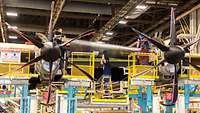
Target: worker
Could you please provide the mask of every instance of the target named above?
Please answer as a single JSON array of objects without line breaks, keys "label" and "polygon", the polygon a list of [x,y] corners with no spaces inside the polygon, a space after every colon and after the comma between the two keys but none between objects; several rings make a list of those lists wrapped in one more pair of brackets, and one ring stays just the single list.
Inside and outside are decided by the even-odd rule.
[{"label": "worker", "polygon": [[108,53],[107,51],[103,51],[102,60],[101,58],[101,63],[103,66],[103,75],[106,76],[110,77],[111,75],[111,68],[109,60]]},{"label": "worker", "polygon": [[104,96],[109,96],[109,84],[110,86],[109,81],[111,78],[111,64],[110,66],[108,51],[103,51],[102,60],[101,58],[101,63],[103,66],[103,78],[104,82],[103,80],[104,84],[104,89],[105,91],[104,94],[105,92]]},{"label": "worker", "polygon": [[[140,48],[141,48],[141,53],[148,53],[150,49],[150,47],[149,43],[147,39],[140,35],[139,36],[138,43],[137,47]],[[139,61],[139,65],[148,65],[149,63],[149,56],[141,55],[143,56],[138,56]]]}]

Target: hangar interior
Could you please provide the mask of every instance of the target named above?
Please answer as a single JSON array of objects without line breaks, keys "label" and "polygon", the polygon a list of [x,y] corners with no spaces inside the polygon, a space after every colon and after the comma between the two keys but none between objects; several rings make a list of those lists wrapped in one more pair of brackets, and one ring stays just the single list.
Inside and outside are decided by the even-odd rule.
[{"label": "hangar interior", "polygon": [[200,47],[199,43],[200,39],[200,0],[0,0],[0,105],[0,112],[3,113],[200,113]]}]

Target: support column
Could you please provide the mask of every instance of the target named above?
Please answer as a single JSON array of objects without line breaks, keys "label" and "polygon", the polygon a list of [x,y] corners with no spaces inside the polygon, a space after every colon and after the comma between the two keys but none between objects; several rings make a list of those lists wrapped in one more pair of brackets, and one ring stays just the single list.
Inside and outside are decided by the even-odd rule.
[{"label": "support column", "polygon": [[29,105],[28,102],[29,102],[28,99],[28,84],[22,86],[21,94],[20,107],[20,113],[29,113],[28,109],[31,109],[27,107],[31,107],[27,105]]},{"label": "support column", "polygon": [[153,110],[152,108],[152,113],[160,113],[160,103],[159,98],[161,98],[157,95],[153,95],[153,108],[152,106]]},{"label": "support column", "polygon": [[27,98],[27,113],[30,113],[30,109],[31,99],[29,95]]},{"label": "support column", "polygon": [[190,90],[189,92],[190,88],[190,85],[189,84],[185,84],[184,86],[184,90],[185,104],[185,109],[188,110],[189,110],[190,96]]},{"label": "support column", "polygon": [[177,99],[178,102],[176,104],[176,113],[187,113],[185,108],[185,104],[182,104],[180,103],[184,103],[185,99],[184,100],[184,95],[183,94],[179,94],[178,97],[178,101]]},{"label": "support column", "polygon": [[60,106],[61,100],[59,94],[58,96],[58,91],[56,94],[56,113],[60,113]]},{"label": "support column", "polygon": [[75,113],[75,98],[76,88],[71,86],[67,88],[68,93],[67,100],[67,113]]},{"label": "support column", "polygon": [[[166,106],[165,113],[172,113],[173,111],[173,107],[175,106]],[[170,104],[171,102],[171,100],[169,101],[170,100],[166,100],[166,104]]]},{"label": "support column", "polygon": [[16,97],[17,89],[17,85],[14,85],[14,97]]},{"label": "support column", "polygon": [[141,85],[139,88],[138,100],[138,104],[140,107],[143,113],[144,112],[145,113],[146,111],[146,97],[145,99],[142,93],[143,87]]},{"label": "support column", "polygon": [[32,96],[30,99],[30,107],[31,105],[30,109],[30,113],[37,113],[38,107],[38,101],[37,96]]},{"label": "support column", "polygon": [[148,107],[147,111],[150,112],[152,111],[152,86],[151,85],[147,85],[147,109]]}]

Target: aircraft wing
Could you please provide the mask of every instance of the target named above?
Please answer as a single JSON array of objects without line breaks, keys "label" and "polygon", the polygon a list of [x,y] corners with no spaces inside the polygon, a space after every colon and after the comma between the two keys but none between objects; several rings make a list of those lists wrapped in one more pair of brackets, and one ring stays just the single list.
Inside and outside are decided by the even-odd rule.
[{"label": "aircraft wing", "polygon": [[109,54],[109,56],[114,57],[121,58],[128,55],[129,54],[131,53],[129,52],[138,52],[142,49],[138,48],[136,48],[123,46],[110,44],[95,42],[80,40],[76,40],[70,43],[70,50],[73,52],[90,52],[95,51],[99,53],[100,56],[104,50],[107,50]]}]

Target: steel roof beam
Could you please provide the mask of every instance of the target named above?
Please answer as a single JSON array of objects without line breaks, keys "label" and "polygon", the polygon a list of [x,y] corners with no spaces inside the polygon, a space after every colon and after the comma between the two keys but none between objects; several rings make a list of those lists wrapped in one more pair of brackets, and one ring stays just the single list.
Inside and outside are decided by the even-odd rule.
[{"label": "steel roof beam", "polygon": [[[23,15],[38,16],[48,16],[49,18],[50,12],[46,10],[31,9],[25,8],[15,8],[7,7],[6,9],[9,11],[13,11],[13,10],[17,12],[18,12],[19,16],[20,14]],[[59,18],[64,18],[79,19],[87,19],[85,20],[91,19],[91,20],[96,18],[98,16],[95,14],[89,14],[79,13],[67,12],[63,12],[61,13]],[[97,20],[100,20],[107,21],[112,17],[110,16],[101,15],[99,19],[98,17]]]},{"label": "steel roof beam", "polygon": [[[109,15],[113,14],[111,12],[111,5],[96,4],[88,3],[77,3],[79,2],[75,3],[73,2],[71,3],[66,3],[62,11],[65,12],[72,12],[83,13],[96,14],[105,15]],[[11,0],[6,0],[5,3],[6,7],[23,8],[35,9],[46,10],[50,10],[51,1],[45,0],[14,0],[15,1]]]},{"label": "steel roof beam", "polygon": [[[12,23],[12,25],[14,25],[18,27],[18,30],[22,31],[31,32],[40,32],[45,33],[47,31],[47,27],[45,26],[36,25],[32,24],[26,24]],[[87,31],[87,28],[83,28],[69,27],[65,27],[63,28],[64,32],[63,30],[64,34],[66,34],[77,35],[86,31]]]},{"label": "steel roof beam", "polygon": [[125,16],[126,16],[131,12],[129,11],[133,11],[133,10],[136,6],[145,2],[147,0],[129,0],[129,2],[123,7],[122,8],[117,14],[116,12],[116,15],[111,19],[99,30],[99,34],[96,38],[96,40],[102,40],[103,38],[103,36],[102,35],[106,33],[106,32],[111,30],[117,25],[119,21],[125,18]]},{"label": "steel roof beam", "polygon": [[126,4],[128,0],[71,0],[72,2],[76,1],[74,2],[83,2],[92,3],[105,4],[110,4],[121,5],[125,5]]}]

